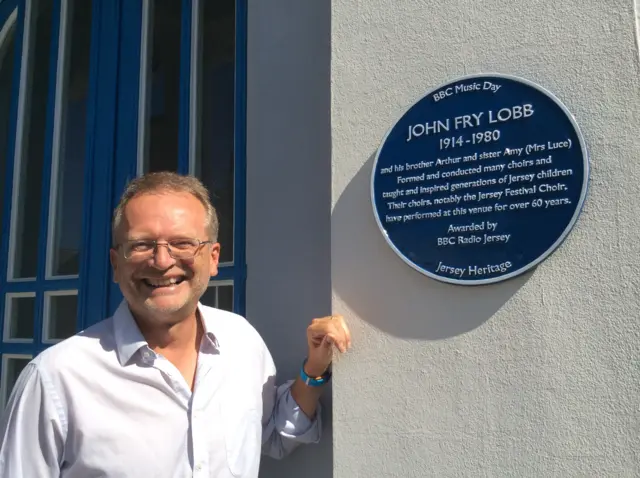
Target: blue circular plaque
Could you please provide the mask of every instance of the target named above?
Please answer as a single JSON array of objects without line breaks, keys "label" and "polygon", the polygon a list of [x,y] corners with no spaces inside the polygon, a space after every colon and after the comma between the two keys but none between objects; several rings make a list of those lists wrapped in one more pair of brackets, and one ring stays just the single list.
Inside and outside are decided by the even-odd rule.
[{"label": "blue circular plaque", "polygon": [[387,134],[377,152],[372,173],[371,193],[375,218],[385,238],[394,251],[408,264],[425,275],[444,282],[467,285],[488,284],[512,278],[535,266],[550,255],[562,242],[576,222],[586,196],[589,171],[587,149],[576,122],[565,106],[549,92],[529,81],[506,75],[489,74],[463,77],[433,90],[408,109]]}]

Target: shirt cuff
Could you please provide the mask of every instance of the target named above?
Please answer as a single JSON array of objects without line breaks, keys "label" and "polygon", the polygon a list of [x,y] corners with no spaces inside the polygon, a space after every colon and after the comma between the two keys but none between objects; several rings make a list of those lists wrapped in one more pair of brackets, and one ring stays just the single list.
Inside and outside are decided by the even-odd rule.
[{"label": "shirt cuff", "polygon": [[276,430],[280,435],[298,443],[310,444],[319,442],[321,437],[322,421],[322,408],[319,401],[317,406],[314,420],[309,419],[291,395],[291,387],[295,381],[291,380],[277,387],[276,396],[277,409]]}]

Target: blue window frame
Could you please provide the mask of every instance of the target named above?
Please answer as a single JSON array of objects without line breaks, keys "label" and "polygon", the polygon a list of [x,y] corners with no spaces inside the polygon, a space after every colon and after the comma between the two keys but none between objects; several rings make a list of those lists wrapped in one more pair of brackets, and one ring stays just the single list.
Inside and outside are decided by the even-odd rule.
[{"label": "blue window frame", "polygon": [[[128,179],[154,167],[199,175],[212,190],[214,205],[220,204],[223,250],[227,252],[216,275],[202,301],[244,314],[245,254],[246,0],[211,1],[205,0],[113,0],[0,0],[0,177],[0,238],[0,406],[4,403],[19,372],[29,359],[54,343],[110,315],[122,298],[112,279],[108,255],[111,214]],[[155,18],[175,18],[170,30],[154,37]],[[166,150],[169,137],[176,156],[162,158],[155,152]],[[216,51],[204,51],[211,45],[221,45]],[[165,37],[176,43],[157,43]]]}]

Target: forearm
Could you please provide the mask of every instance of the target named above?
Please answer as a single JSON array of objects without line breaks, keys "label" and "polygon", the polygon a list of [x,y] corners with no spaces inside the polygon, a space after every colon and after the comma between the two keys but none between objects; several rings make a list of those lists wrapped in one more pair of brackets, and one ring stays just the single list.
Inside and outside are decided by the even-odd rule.
[{"label": "forearm", "polygon": [[[262,450],[264,454],[277,459],[285,457],[301,444],[318,443],[321,437],[323,409],[319,403],[320,390],[307,390],[313,387],[306,386],[302,379],[288,381],[278,387],[266,397],[267,409],[271,410],[269,403],[273,403],[274,407],[268,422],[263,425],[263,434],[264,440]],[[302,402],[303,406],[297,402]]]},{"label": "forearm", "polygon": [[309,349],[309,353],[303,365],[303,370],[297,378],[291,388],[291,396],[298,406],[311,421],[315,418],[319,400],[324,388],[331,377],[331,367],[334,348],[343,354],[350,346],[351,340],[349,331],[341,315],[334,315],[320,319],[314,319],[307,330],[307,338]]},{"label": "forearm", "polygon": [[291,388],[291,395],[301,409],[309,419],[313,420],[315,416],[319,400],[323,392],[324,386],[314,387],[306,385],[299,375]]},{"label": "forearm", "polygon": [[[306,360],[303,366],[304,374],[300,373],[296,379],[291,389],[291,395],[301,409],[310,420],[314,419],[319,400],[322,394],[328,380],[331,374],[329,370],[331,365],[308,362]],[[320,379],[320,383],[316,382],[315,385],[306,383],[305,378],[315,379],[316,378]],[[307,377],[303,377],[306,373]],[[325,384],[321,383],[325,380]]]}]

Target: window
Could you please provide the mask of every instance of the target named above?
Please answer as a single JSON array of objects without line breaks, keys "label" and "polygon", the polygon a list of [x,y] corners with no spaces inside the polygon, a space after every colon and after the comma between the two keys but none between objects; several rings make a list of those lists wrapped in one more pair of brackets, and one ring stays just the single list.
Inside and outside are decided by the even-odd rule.
[{"label": "window", "polygon": [[77,304],[78,295],[76,290],[63,290],[61,291],[51,291],[45,292],[45,296],[43,320],[42,341],[49,344],[57,342],[75,334],[76,330]]},{"label": "window", "polygon": [[0,379],[0,399],[2,407],[6,404],[14,385],[23,369],[28,364],[32,357],[30,355],[20,354],[2,354],[1,366],[2,368],[2,375]]},{"label": "window", "polygon": [[35,298],[35,292],[16,292],[5,294],[5,301],[4,326],[3,341],[6,343],[32,343],[34,336]]},{"label": "window", "polygon": [[0,320],[2,327],[0,382],[1,386],[0,401],[4,404],[20,372],[28,361],[49,345],[72,335],[77,332],[77,300],[82,290],[80,266],[82,257],[86,151],[85,145],[92,37],[92,2],[83,0],[33,0],[22,2],[4,0],[0,5],[0,21],[3,25],[0,35],[0,115],[1,179],[4,198],[0,212],[2,219],[2,245],[0,257]]},{"label": "window", "polygon": [[0,222],[2,229],[0,248],[0,402],[4,403],[25,364],[44,349],[109,316],[122,299],[117,285],[111,281],[108,259],[111,213],[128,179],[147,171],[171,170],[198,175],[209,189],[221,223],[222,262],[202,301],[225,310],[244,313],[244,254],[245,4],[244,0],[193,1],[155,0],[123,1],[87,0],[0,0]]},{"label": "window", "polygon": [[19,100],[18,123],[14,161],[13,193],[11,213],[8,273],[9,280],[36,280],[39,242],[42,211],[42,190],[46,125],[46,116],[49,87],[49,53],[51,46],[52,20],[52,2],[37,0],[26,3],[24,35],[22,50],[25,54],[22,57]]},{"label": "window", "polygon": [[[219,240],[221,247],[219,277],[211,283],[208,293],[203,298],[203,303],[208,300],[217,307],[243,313],[242,292],[244,287],[243,248],[244,189],[243,144],[239,133],[243,128],[243,103],[237,100],[245,95],[237,90],[243,88],[242,76],[236,77],[238,62],[244,59],[236,53],[242,50],[242,44],[236,40],[241,37],[236,34],[238,12],[234,0],[225,0],[220,2],[200,1],[194,2],[196,20],[192,26],[190,110],[189,125],[189,172],[200,178],[210,191],[212,201],[218,212],[220,225]],[[211,297],[215,290],[215,301]]]},{"label": "window", "polygon": [[[7,207],[11,199],[10,195],[11,191],[12,149],[14,130],[11,126],[14,116],[13,93],[15,89],[15,74],[18,69],[16,57],[17,31],[17,8],[5,0],[4,5],[0,4],[0,225],[2,229],[0,251],[5,251],[9,218],[6,213]],[[2,353],[7,345],[22,344],[30,344],[33,340],[33,323],[35,294],[31,292],[23,293],[6,293],[2,286],[6,281],[7,265],[6,256],[3,252],[0,256],[0,313],[3,319]],[[6,399],[16,380],[16,370],[21,368],[20,356],[2,354],[0,365],[0,406],[6,404]]]},{"label": "window", "polygon": [[84,194],[85,142],[76,138],[86,138],[87,104],[89,89],[89,69],[91,37],[91,20],[92,2],[84,0],[70,0],[63,3],[60,27],[63,34],[61,38],[55,106],[50,195],[49,199],[50,211],[48,218],[46,277],[77,277],[80,272],[83,200]]},{"label": "window", "polygon": [[204,6],[198,5],[203,11],[196,29],[197,48],[192,68],[193,84],[192,93],[190,126],[193,132],[190,143],[189,172],[199,177],[208,188],[218,211],[220,223],[221,263],[231,265],[234,261],[234,105],[234,77],[235,67],[234,44],[234,2],[229,0],[218,2],[203,2]]},{"label": "window", "polygon": [[155,171],[178,170],[179,140],[180,78],[182,7],[181,2],[173,0],[148,0],[143,3],[143,21],[141,51],[139,101],[138,174]]},{"label": "window", "polygon": [[0,26],[0,227],[3,223],[4,203],[4,197],[8,188],[7,178],[5,172],[8,165],[7,156],[8,156],[11,132],[10,127],[12,90],[14,73],[15,69],[14,64],[14,56],[16,40],[16,19],[17,13],[15,9],[7,20],[0,17],[0,21],[5,20],[3,25]]},{"label": "window", "polygon": [[[233,0],[177,2],[169,0],[142,0],[139,7],[133,6],[129,18],[139,18],[140,26],[136,57],[126,51],[121,61],[122,78],[138,80],[134,90],[129,84],[122,93],[119,108],[120,123],[127,124],[118,135],[119,147],[116,188],[119,193],[131,177],[151,171],[171,170],[195,175],[208,187],[212,202],[218,213],[220,224],[218,241],[221,245],[219,275],[211,279],[230,285],[232,309],[239,313],[244,313],[244,195],[245,63],[244,30],[245,16],[244,3]],[[116,285],[111,285],[110,310],[114,311],[122,298]],[[137,158],[135,164],[130,163],[132,157]],[[135,125],[131,121],[131,116],[136,118]]]},{"label": "window", "polygon": [[202,297],[201,302],[205,305],[228,311],[233,311],[233,297],[234,293],[233,288],[233,281],[210,281],[209,286]]}]

